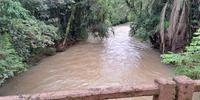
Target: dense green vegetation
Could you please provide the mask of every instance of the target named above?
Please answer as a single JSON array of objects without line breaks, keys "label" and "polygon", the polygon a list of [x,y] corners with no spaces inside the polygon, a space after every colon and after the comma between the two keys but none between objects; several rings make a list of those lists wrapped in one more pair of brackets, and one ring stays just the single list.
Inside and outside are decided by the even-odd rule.
[{"label": "dense green vegetation", "polygon": [[54,28],[56,27],[50,25],[46,25],[45,23],[38,20],[35,17],[31,16],[28,10],[24,9],[20,3],[16,1],[8,0],[4,0],[0,2],[0,11],[1,15],[0,16],[1,24],[0,31],[1,51],[0,66],[1,70],[0,71],[0,75],[1,83],[7,78],[14,76],[15,73],[20,72],[26,69],[26,63],[23,62],[28,62],[29,58],[33,55],[32,50],[36,49],[40,47],[45,47],[49,45],[53,45],[54,44],[54,40],[58,38],[58,35],[56,34],[57,28]]},{"label": "dense green vegetation", "polygon": [[[125,2],[120,0],[55,0],[1,0],[0,3],[0,84],[4,82],[7,78],[12,77],[17,73],[25,71],[30,65],[34,64],[39,61],[43,57],[52,55],[56,53],[56,51],[63,51],[69,46],[81,40],[85,40],[91,32],[94,37],[104,38],[108,37],[108,30],[110,25],[114,25],[122,23],[127,21],[127,15],[121,14],[124,12],[128,13],[128,8]],[[117,14],[121,13],[120,16]]]},{"label": "dense green vegetation", "polygon": [[126,0],[108,0],[108,4],[107,7],[109,12],[108,17],[108,18],[112,25],[116,25],[124,23],[129,21],[129,14],[130,10],[125,1]]},{"label": "dense green vegetation", "polygon": [[163,60],[164,63],[169,64],[173,63],[174,64],[176,68],[176,72],[179,74],[184,75],[186,75],[194,79],[199,79],[200,77],[200,41],[199,43],[200,39],[200,30],[199,30],[193,35],[195,35],[193,39],[192,40],[192,41],[189,46],[187,46],[184,52],[180,53],[173,53],[165,54],[161,56]]},{"label": "dense green vegetation", "polygon": [[[164,63],[170,64],[174,64],[176,67],[176,72],[182,75],[186,75],[193,78],[200,78],[200,69],[199,62],[200,58],[199,51],[199,31],[195,33],[200,26],[200,8],[199,10],[200,0],[126,0],[128,5],[131,9],[131,18],[132,22],[131,29],[132,27],[131,34],[132,36],[136,36],[144,39],[145,40],[150,40],[154,47],[160,49],[160,53],[166,53],[162,57]],[[167,52],[175,52],[173,53],[169,53]]]},{"label": "dense green vegetation", "polygon": [[4,82],[5,79],[10,77],[14,76],[14,73],[24,71],[26,69],[26,65],[23,62],[23,58],[18,55],[16,51],[12,46],[11,41],[10,43],[11,36],[10,38],[9,34],[3,34],[5,35],[1,35],[0,40],[0,47],[1,45],[0,52],[0,68],[1,76],[0,74],[1,79],[0,84]]}]

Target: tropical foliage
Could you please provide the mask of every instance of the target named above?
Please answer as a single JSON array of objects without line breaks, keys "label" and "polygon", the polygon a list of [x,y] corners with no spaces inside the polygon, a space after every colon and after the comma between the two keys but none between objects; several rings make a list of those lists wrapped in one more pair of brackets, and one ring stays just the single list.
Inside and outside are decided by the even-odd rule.
[{"label": "tropical foliage", "polygon": [[[103,39],[108,37],[109,26],[114,24],[118,24],[126,21],[126,15],[121,14],[120,17],[112,12],[120,10],[128,13],[128,8],[125,4],[125,2],[121,2],[121,0],[1,0],[0,3],[0,85],[6,79],[15,75],[15,74],[26,70],[30,64],[33,64],[40,60],[44,56],[49,56],[55,54],[56,51],[61,51],[65,50],[68,46],[73,44],[81,40],[85,40],[91,34],[95,37]],[[114,5],[117,4],[120,8]]]},{"label": "tropical foliage", "polygon": [[17,73],[25,70],[26,69],[26,65],[23,62],[23,58],[18,55],[16,51],[12,46],[11,41],[10,43],[11,36],[10,38],[9,34],[5,34],[0,36],[0,48],[1,46],[0,51],[0,84],[4,82],[6,78],[13,77],[15,73]]},{"label": "tropical foliage", "polygon": [[163,60],[164,63],[169,64],[173,63],[176,67],[176,71],[177,73],[182,75],[186,75],[195,79],[199,79],[200,77],[200,41],[199,43],[200,39],[200,29],[193,35],[195,35],[193,39],[192,40],[192,41],[188,47],[187,45],[185,52],[181,53],[176,53],[178,54],[173,53],[165,54],[161,56]]},{"label": "tropical foliage", "polygon": [[25,70],[26,68],[26,63],[24,62],[28,62],[32,54],[32,50],[41,47],[46,47],[54,44],[54,41],[58,39],[58,35],[56,34],[57,28],[53,26],[49,25],[46,25],[45,23],[38,20],[33,16],[31,16],[29,11],[23,8],[20,2],[9,0],[2,0],[0,3],[0,14],[1,12],[0,19],[1,23],[0,28],[0,50],[1,54],[0,65],[1,70],[0,71],[0,78],[2,83],[6,78],[8,78],[14,76],[14,74]]},{"label": "tropical foliage", "polygon": [[130,10],[125,1],[126,0],[108,0],[108,5],[107,7],[109,12],[109,16],[108,17],[110,18],[108,18],[112,25],[116,25],[128,22],[129,20],[129,14]]}]

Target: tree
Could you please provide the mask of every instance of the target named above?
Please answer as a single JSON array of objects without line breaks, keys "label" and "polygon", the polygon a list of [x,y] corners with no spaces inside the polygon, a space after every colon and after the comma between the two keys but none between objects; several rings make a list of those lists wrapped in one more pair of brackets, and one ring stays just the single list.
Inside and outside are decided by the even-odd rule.
[{"label": "tree", "polygon": [[183,49],[191,40],[192,35],[199,26],[199,14],[200,10],[198,9],[199,5],[200,4],[198,0],[150,0],[146,1],[140,0],[126,0],[127,3],[132,10],[133,16],[132,21],[133,19],[132,29],[131,33],[135,36],[135,35],[141,37],[145,39],[149,39],[154,46],[155,48],[159,48],[162,54],[168,51],[170,51],[175,52],[183,50]]}]

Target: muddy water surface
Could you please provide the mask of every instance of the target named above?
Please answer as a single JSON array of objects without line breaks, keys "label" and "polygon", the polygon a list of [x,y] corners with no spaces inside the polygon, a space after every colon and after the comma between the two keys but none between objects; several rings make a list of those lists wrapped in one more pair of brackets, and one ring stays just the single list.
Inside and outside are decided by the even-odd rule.
[{"label": "muddy water surface", "polygon": [[[89,39],[89,41],[80,43],[70,48],[64,52],[58,54],[54,56],[47,58],[43,60],[36,66],[30,68],[27,72],[23,73],[8,81],[4,86],[0,88],[0,95],[8,95],[25,94],[42,92],[59,91],[77,89],[83,89],[90,88],[103,87],[123,85],[131,85],[140,84],[153,83],[154,78],[165,78],[170,79],[175,75],[170,67],[163,64],[160,61],[159,53],[154,50],[147,44],[143,43],[136,39],[130,38],[128,34],[130,29],[129,24],[114,27],[115,35],[101,42],[93,39]],[[137,100],[148,100],[151,98],[141,98]]]}]

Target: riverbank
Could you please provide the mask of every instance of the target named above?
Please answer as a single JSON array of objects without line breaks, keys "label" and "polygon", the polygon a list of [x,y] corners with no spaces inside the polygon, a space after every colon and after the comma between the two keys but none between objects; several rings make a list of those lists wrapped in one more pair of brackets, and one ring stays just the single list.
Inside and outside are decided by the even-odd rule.
[{"label": "riverbank", "polygon": [[78,89],[82,89],[99,87],[103,87],[123,85],[132,85],[146,83],[153,83],[153,80],[161,77],[169,79],[174,76],[173,70],[168,66],[165,65],[160,62],[160,54],[153,49],[147,44],[141,42],[136,39],[129,36],[129,32],[130,28],[128,24],[124,24],[117,26],[113,27],[115,34],[110,36],[109,38],[102,41],[90,40],[86,42],[81,42],[69,48],[65,52],[61,52],[53,56],[44,59],[36,66],[32,67],[24,73],[20,74],[7,82],[4,86],[0,88],[0,95],[9,95],[24,94],[46,92],[57,91]]}]

